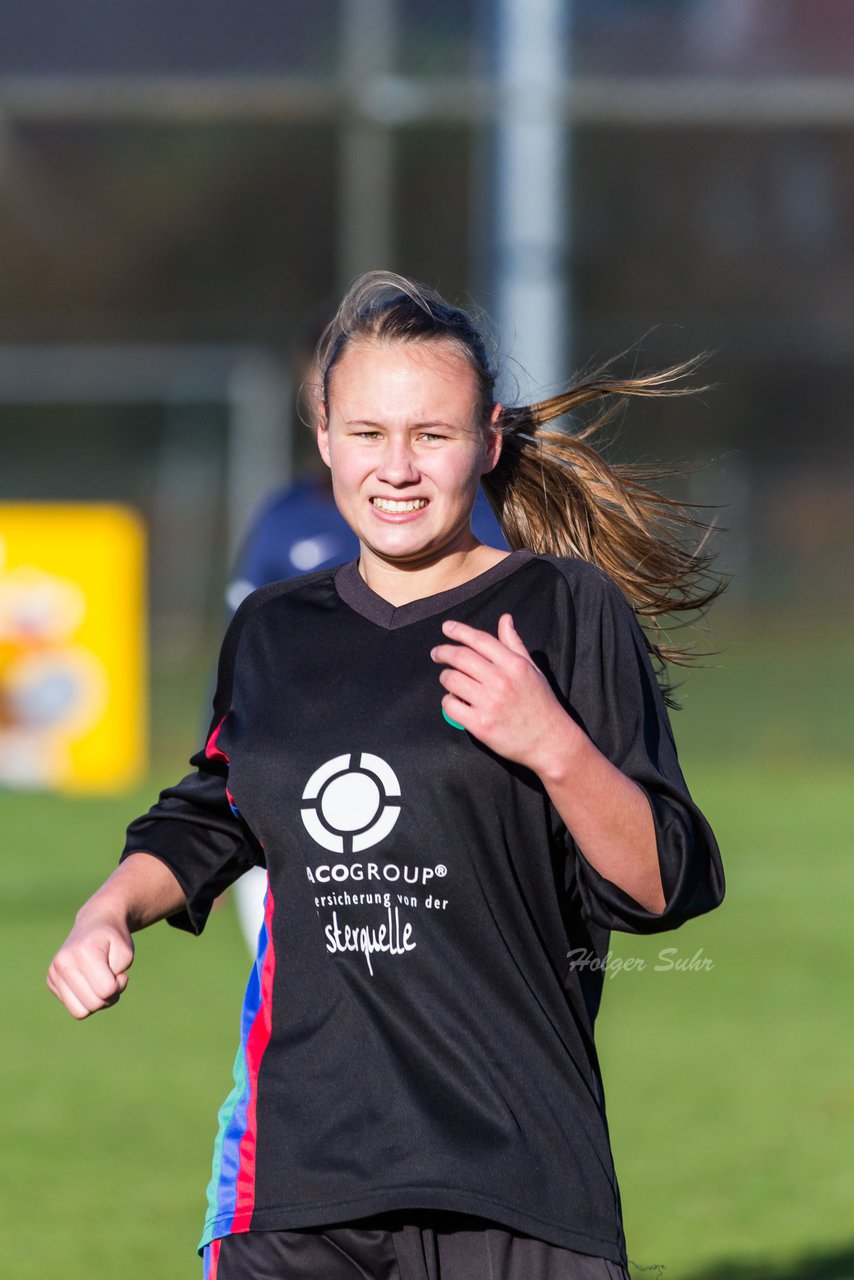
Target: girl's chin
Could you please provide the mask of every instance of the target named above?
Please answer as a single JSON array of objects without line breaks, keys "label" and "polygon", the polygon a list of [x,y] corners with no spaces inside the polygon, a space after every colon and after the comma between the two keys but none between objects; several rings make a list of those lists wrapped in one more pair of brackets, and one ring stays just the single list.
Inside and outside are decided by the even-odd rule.
[{"label": "girl's chin", "polygon": [[444,537],[426,533],[415,537],[414,533],[397,536],[383,536],[383,531],[362,529],[357,531],[361,548],[390,564],[397,562],[409,569],[422,562],[426,568],[450,554],[471,550],[458,533],[456,537],[446,530]]}]

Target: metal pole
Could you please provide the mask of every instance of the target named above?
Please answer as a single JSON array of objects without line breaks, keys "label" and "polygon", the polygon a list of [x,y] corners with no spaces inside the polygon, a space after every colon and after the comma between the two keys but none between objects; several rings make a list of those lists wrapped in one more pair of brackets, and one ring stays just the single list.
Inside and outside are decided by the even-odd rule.
[{"label": "metal pole", "polygon": [[363,271],[391,266],[393,241],[392,208],[393,160],[391,122],[382,111],[382,82],[392,72],[394,52],[393,0],[345,0],[342,11],[341,76],[348,94],[348,111],[340,132],[338,223],[338,280],[342,288]]},{"label": "metal pole", "polygon": [[498,106],[496,124],[495,239],[496,307],[503,352],[514,360],[505,395],[514,393],[516,380],[524,400],[570,375],[571,341],[567,256],[570,239],[570,202],[567,193],[569,130],[563,119],[562,100],[569,63],[571,27],[571,0],[497,0],[496,46]]}]

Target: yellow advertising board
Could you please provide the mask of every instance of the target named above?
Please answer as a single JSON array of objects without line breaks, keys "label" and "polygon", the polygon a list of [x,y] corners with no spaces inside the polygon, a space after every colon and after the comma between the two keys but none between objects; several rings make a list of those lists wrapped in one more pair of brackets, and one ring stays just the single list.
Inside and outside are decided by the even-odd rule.
[{"label": "yellow advertising board", "polygon": [[146,769],[148,756],[145,531],[141,518],[131,509],[115,504],[25,503],[0,503],[0,787],[49,789],[67,792],[105,793],[122,790],[137,782]]}]

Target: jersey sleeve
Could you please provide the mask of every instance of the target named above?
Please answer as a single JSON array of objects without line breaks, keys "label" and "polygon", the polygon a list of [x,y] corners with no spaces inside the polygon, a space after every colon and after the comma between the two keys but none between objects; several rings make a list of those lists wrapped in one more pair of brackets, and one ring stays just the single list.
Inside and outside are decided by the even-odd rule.
[{"label": "jersey sleeve", "polygon": [[155,805],[128,825],[120,862],[134,852],[146,851],[159,859],[173,872],[186,896],[186,908],[167,918],[171,925],[199,934],[204,929],[214,898],[254,865],[264,865],[264,849],[241,815],[228,786],[228,759],[218,741],[231,710],[234,670],[246,619],[252,609],[251,596],[236,611],[226,631],[219,656],[212,714],[204,745],[188,760],[194,771],[161,792]]},{"label": "jersey sleeve", "polygon": [[569,693],[570,710],[600,751],[644,790],[650,805],[655,831],[665,904],[662,913],[651,913],[587,862],[567,831],[568,848],[575,856],[577,887],[582,909],[590,921],[607,929],[643,934],[667,931],[718,906],[724,898],[725,883],[719,848],[710,825],[690,795],[680,765],[662,691],[654,672],[644,634],[631,606],[614,581],[602,571],[590,565],[573,592],[576,615],[575,655]]}]

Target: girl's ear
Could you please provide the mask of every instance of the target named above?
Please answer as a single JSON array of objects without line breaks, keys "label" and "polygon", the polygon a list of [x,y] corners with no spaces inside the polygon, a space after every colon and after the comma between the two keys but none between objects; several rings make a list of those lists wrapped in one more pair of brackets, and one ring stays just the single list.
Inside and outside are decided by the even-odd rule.
[{"label": "girl's ear", "polygon": [[318,400],[316,408],[316,439],[321,458],[327,466],[331,468],[331,461],[329,451],[328,421],[325,401]]},{"label": "girl's ear", "polygon": [[486,474],[494,469],[500,458],[503,442],[503,437],[500,427],[500,422],[503,412],[503,406],[497,402],[493,407],[490,417],[487,433],[487,464],[482,474]]}]

